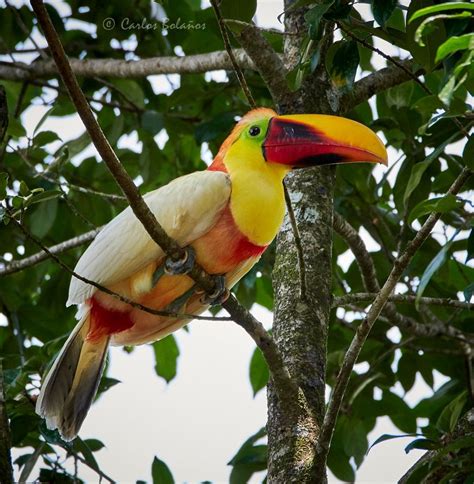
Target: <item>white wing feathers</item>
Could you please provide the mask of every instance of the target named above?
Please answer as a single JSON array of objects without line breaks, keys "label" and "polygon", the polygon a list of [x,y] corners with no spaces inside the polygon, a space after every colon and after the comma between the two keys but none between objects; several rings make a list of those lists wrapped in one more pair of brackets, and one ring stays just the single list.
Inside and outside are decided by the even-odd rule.
[{"label": "white wing feathers", "polygon": [[[228,202],[231,190],[230,178],[223,172],[200,171],[175,179],[167,185],[149,193],[144,196],[145,201],[165,231],[182,246],[186,246],[207,232],[216,222],[220,213]],[[129,207],[116,217],[103,229],[81,257],[75,268],[75,272],[82,276],[105,286],[110,286],[130,276],[153,261],[163,256],[163,252],[150,237]],[[85,301],[95,292],[96,288],[73,277],[71,281],[67,305],[79,304]]]}]

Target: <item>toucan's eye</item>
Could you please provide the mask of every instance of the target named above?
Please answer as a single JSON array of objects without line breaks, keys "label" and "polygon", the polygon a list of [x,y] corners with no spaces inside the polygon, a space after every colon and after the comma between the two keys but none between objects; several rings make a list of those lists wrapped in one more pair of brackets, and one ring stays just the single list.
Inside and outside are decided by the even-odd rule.
[{"label": "toucan's eye", "polygon": [[253,137],[255,137],[259,135],[261,131],[259,126],[251,126],[249,130],[249,135]]}]

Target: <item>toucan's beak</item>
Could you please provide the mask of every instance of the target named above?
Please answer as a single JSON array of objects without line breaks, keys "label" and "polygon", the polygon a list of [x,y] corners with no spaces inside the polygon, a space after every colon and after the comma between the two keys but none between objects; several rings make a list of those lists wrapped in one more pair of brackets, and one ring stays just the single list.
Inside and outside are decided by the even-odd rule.
[{"label": "toucan's beak", "polygon": [[388,164],[387,152],[382,142],[375,133],[365,126],[357,122],[337,116],[305,114],[303,115],[293,115],[275,116],[270,120],[265,140],[262,147],[264,156],[267,162],[277,163],[294,167],[301,167],[342,163],[359,162],[368,162]]}]

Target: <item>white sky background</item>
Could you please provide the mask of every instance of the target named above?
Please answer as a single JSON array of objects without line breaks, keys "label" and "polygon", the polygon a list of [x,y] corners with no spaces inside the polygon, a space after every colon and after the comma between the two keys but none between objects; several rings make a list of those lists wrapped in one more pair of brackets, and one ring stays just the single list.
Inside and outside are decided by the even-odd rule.
[{"label": "white sky background", "polygon": [[[266,399],[264,390],[254,400],[248,378],[248,365],[255,345],[245,332],[233,323],[191,322],[189,334],[181,330],[176,335],[181,352],[177,378],[168,385],[155,374],[152,347],[137,347],[130,356],[118,348],[111,348],[109,375],[124,382],[107,391],[92,408],[80,433],[82,438],[100,438],[108,447],[95,454],[102,469],[118,482],[134,482],[138,479],[151,481],[151,463],[155,455],[167,463],[177,482],[195,483],[207,480],[217,483],[227,482],[231,468],[226,464],[245,440],[266,423]],[[395,482],[423,452],[416,450],[407,455],[402,451],[410,439],[398,439],[377,445],[370,453],[357,473],[357,482]],[[41,129],[56,131],[63,140],[75,138],[85,130],[76,115],[65,118],[49,118]],[[258,0],[257,24],[264,27],[282,28],[275,17],[283,11],[282,0]],[[405,398],[411,406],[433,392],[418,375],[415,386]],[[384,433],[401,434],[400,430],[393,426],[388,418],[378,418],[376,429],[369,435],[369,443]],[[23,119],[30,134],[45,111],[44,107],[29,108]],[[163,76],[153,76],[152,82],[156,92],[168,92],[169,85]],[[255,306],[252,312],[269,326],[272,318],[271,312]],[[97,481],[96,473],[81,465],[80,476],[90,482]],[[398,53],[392,46],[376,38],[375,45],[390,54]],[[123,138],[119,144],[138,151],[140,147],[133,138]],[[363,236],[370,250],[377,250],[378,246],[364,230]],[[347,252],[340,261],[345,268],[352,261],[352,255]],[[444,376],[435,374],[435,384],[438,388],[446,380]],[[385,67],[385,61],[375,56],[373,61],[377,67]],[[211,74],[215,80],[225,80],[225,72]],[[166,132],[159,136],[160,147],[167,140]],[[392,162],[399,157],[393,149],[389,154]],[[263,477],[261,472],[250,482],[261,482]],[[393,390],[403,396],[403,389],[399,385]],[[396,340],[398,330],[394,329],[390,333]],[[88,148],[87,157],[94,153],[94,148]],[[173,76],[173,83],[179,82],[179,76]],[[330,482],[341,482],[330,475]],[[384,168],[377,167],[381,174]],[[360,371],[366,371],[361,364]]]}]

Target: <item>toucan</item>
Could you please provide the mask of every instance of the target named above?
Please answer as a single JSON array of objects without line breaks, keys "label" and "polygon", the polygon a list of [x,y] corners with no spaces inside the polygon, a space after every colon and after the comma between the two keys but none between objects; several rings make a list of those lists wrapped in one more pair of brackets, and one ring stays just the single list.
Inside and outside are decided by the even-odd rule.
[{"label": "toucan", "polygon": [[[178,178],[144,196],[144,200],[166,232],[184,248],[186,257],[179,261],[171,260],[151,238],[129,207],[109,222],[83,254],[75,268],[76,273],[142,305],[174,314],[158,316],[134,307],[74,277],[71,281],[67,305],[78,305],[77,323],[44,380],[36,405],[37,414],[45,418],[49,429],[57,428],[62,438],[68,441],[76,437],[95,396],[104,367],[109,345],[137,345],[156,341],[187,324],[192,316],[180,317],[175,314],[198,315],[212,304],[221,302],[230,288],[238,282],[256,263],[277,234],[285,215],[284,178],[291,169],[342,163],[368,162],[387,164],[387,154],[383,143],[370,129],[355,121],[336,116],[311,114],[279,115],[271,109],[257,108],[243,116],[223,143],[207,170],[195,172]],[[216,278],[217,293],[204,296],[187,273],[195,262]]]}]

